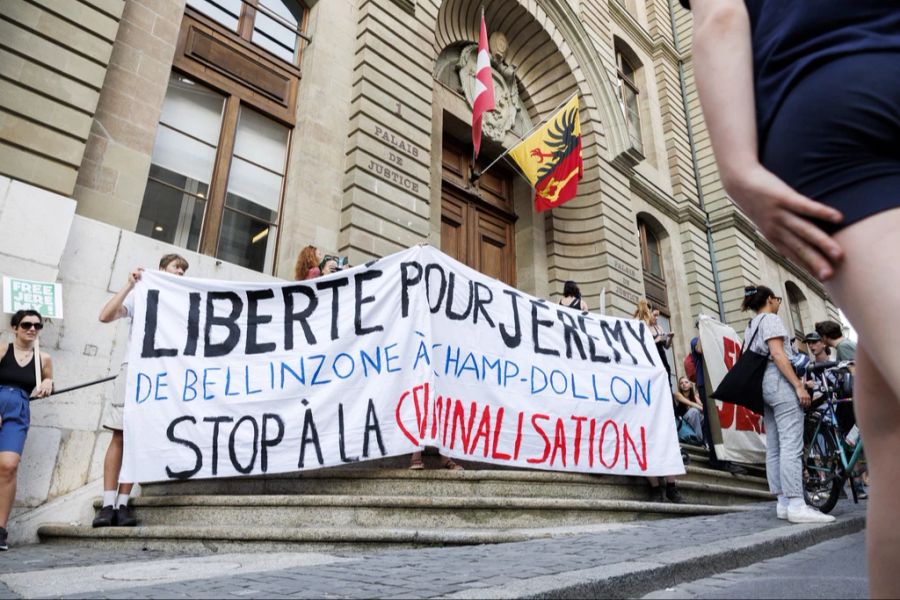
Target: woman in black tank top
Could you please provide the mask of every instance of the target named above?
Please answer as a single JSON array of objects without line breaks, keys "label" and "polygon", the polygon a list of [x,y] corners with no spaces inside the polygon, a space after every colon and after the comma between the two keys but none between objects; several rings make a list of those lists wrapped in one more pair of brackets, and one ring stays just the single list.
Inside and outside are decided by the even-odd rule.
[{"label": "woman in black tank top", "polygon": [[41,314],[32,310],[19,310],[11,319],[14,336],[13,342],[0,350],[0,550],[7,550],[7,523],[15,495],[17,470],[30,423],[29,397],[40,398],[52,393],[52,363],[48,354],[42,353],[36,358],[35,341],[43,324]]},{"label": "woman in black tank top", "polygon": [[582,298],[579,288],[573,280],[567,280],[564,285],[563,298],[559,300],[559,304],[568,307],[583,311],[587,311],[588,307]]}]

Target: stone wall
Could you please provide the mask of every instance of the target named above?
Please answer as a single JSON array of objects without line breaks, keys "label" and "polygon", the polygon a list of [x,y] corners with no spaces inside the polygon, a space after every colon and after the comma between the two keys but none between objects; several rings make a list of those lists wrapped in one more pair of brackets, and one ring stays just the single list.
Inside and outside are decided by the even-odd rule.
[{"label": "stone wall", "polygon": [[90,133],[73,196],[78,202],[77,214],[97,219],[130,231],[136,226],[149,170],[156,130],[170,75],[185,0],[159,0],[155,2],[126,2],[122,18]]},{"label": "stone wall", "polygon": [[67,196],[72,193],[104,82],[125,0],[87,0],[81,2],[46,0],[5,0],[0,11],[0,150],[0,173]]},{"label": "stone wall", "polygon": [[[55,386],[60,389],[117,374],[127,340],[126,324],[102,324],[97,319],[101,306],[125,283],[129,271],[137,265],[155,269],[162,254],[179,251],[190,262],[190,276],[247,281],[270,280],[274,278],[178,248],[75,214],[75,201],[16,180],[0,177],[0,258],[3,275],[45,281],[59,281],[63,287],[63,318],[49,321],[41,334],[41,348],[53,357]],[[105,403],[113,388],[110,382],[36,401],[31,406],[31,425],[19,473],[15,515],[67,494],[102,476],[102,463],[110,435],[100,427]],[[4,335],[4,344],[12,339]]]}]

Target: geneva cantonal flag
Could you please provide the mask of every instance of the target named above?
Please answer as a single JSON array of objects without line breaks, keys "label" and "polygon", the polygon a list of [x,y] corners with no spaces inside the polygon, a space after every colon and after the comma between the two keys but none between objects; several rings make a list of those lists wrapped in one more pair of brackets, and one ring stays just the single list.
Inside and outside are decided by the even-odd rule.
[{"label": "geneva cantonal flag", "polygon": [[578,97],[574,96],[543,125],[509,152],[535,189],[535,208],[538,213],[558,206],[575,197],[578,182],[583,176],[582,148]]}]

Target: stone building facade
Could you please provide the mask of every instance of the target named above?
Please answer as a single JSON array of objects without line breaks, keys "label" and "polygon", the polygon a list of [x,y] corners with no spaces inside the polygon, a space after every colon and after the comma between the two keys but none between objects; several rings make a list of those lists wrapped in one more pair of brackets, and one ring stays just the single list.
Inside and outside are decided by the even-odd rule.
[{"label": "stone building facade", "polygon": [[[838,313],[818,281],[777,254],[726,196],[718,176],[695,90],[690,51],[691,16],[672,0],[6,0],[0,7],[0,258],[3,274],[64,284],[65,316],[43,331],[43,346],[55,356],[57,385],[72,385],[116,372],[126,332],[95,320],[99,308],[135,265],[153,266],[161,253],[179,251],[191,261],[190,275],[231,279],[292,278],[296,253],[308,243],[359,263],[427,241],[463,262],[540,297],[557,298],[566,279],[577,281],[591,309],[628,316],[641,296],[659,305],[675,337],[673,361],[679,369],[699,313],[714,315],[740,329],[745,318],[738,310],[744,284],[762,282],[783,293],[783,318],[798,333]],[[107,440],[99,425],[109,386],[100,385],[34,404],[33,424],[20,476],[19,520],[55,518],[96,490]],[[472,169],[482,169],[574,94],[580,97],[585,173],[576,199],[547,213],[534,213],[530,186],[503,161],[473,182]],[[472,166],[470,137],[472,53],[482,4],[491,38],[499,110],[489,119],[478,165]]]}]

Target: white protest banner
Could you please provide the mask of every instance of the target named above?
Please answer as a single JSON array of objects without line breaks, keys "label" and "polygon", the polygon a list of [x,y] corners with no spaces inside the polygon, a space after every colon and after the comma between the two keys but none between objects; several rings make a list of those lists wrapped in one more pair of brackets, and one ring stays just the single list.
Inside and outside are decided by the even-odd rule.
[{"label": "white protest banner", "polygon": [[[723,444],[715,447],[719,459],[749,463],[765,463],[766,442],[762,417],[742,406],[716,400]],[[732,328],[702,314],[698,322],[704,361],[707,392],[712,393],[737,360],[741,353],[742,339]]]},{"label": "white protest banner", "polygon": [[361,266],[308,281],[266,284],[200,280],[147,271],[136,287],[125,410],[125,479],[131,482],[289,472],[409,453],[428,445],[451,457],[505,465],[570,471],[658,476],[683,474],[668,385],[650,334],[641,322],[582,313],[537,299],[464,266],[431,247],[417,247]]},{"label": "white protest banner", "polygon": [[61,283],[27,280],[3,276],[3,313],[14,313],[19,310],[28,309],[37,311],[45,318],[63,318],[62,287]]}]

